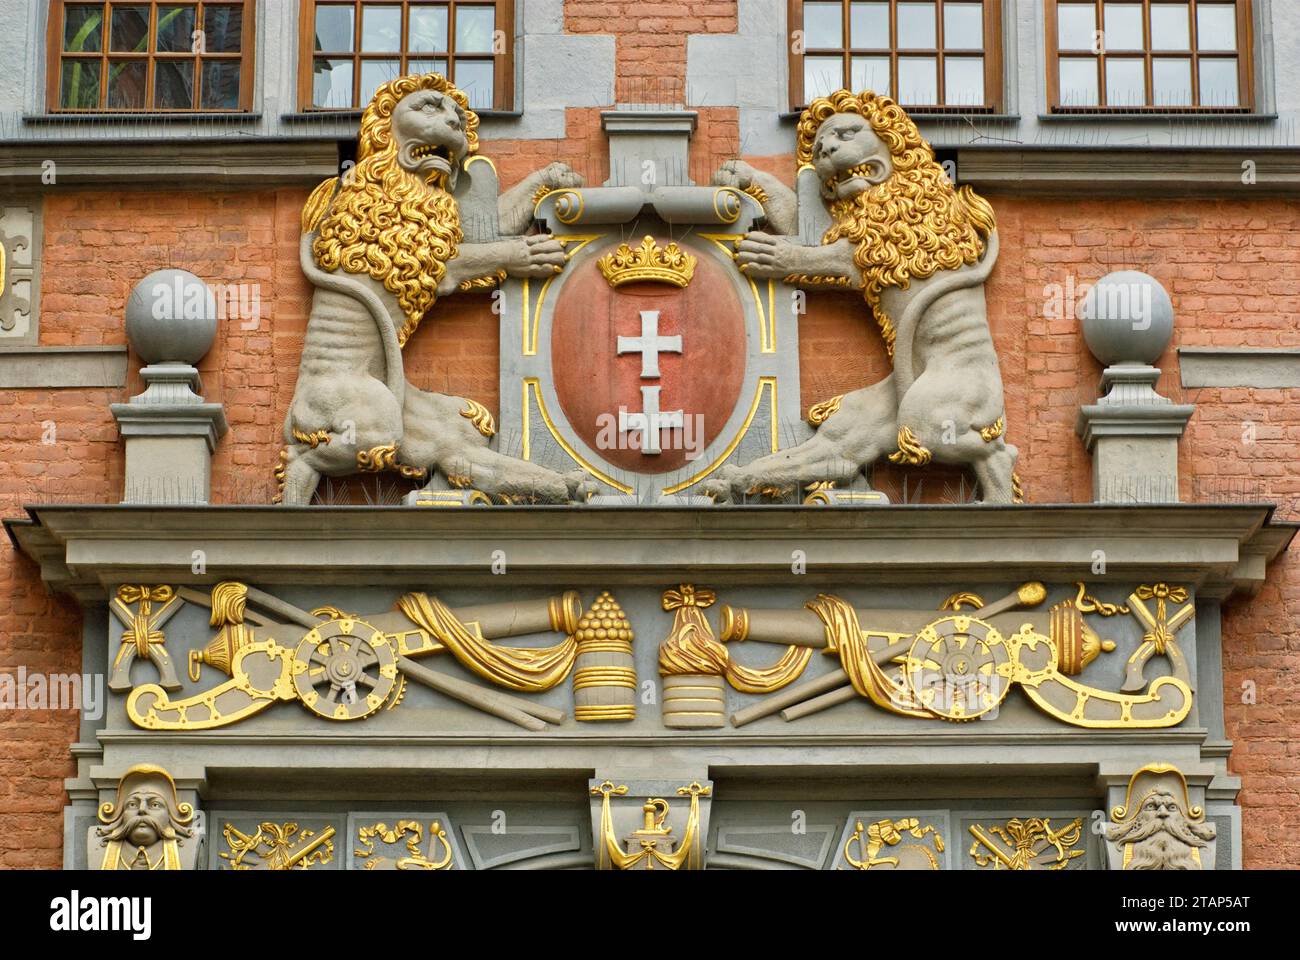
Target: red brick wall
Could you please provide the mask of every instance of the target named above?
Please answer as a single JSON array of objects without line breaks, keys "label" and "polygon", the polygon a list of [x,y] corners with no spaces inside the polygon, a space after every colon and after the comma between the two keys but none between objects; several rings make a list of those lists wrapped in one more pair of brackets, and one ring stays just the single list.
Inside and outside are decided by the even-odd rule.
[{"label": "red brick wall", "polygon": [[[1003,252],[989,290],[990,321],[1002,361],[1010,440],[1021,449],[1020,475],[1033,502],[1078,502],[1090,499],[1089,459],[1073,432],[1078,406],[1093,400],[1100,368],[1086,351],[1073,320],[1044,317],[1046,284],[1091,281],[1114,269],[1135,268],[1154,274],[1173,295],[1177,319],[1175,345],[1299,346],[1300,204],[1275,200],[1097,200],[989,195],[998,213]],[[255,330],[228,321],[201,366],[206,395],[225,404],[231,430],[213,460],[215,502],[267,502],[274,491],[272,475],[305,329],[310,292],[297,267],[298,216],[308,187],[255,191],[196,193],[73,191],[51,193],[46,199],[41,322],[42,344],[122,344],[122,309],[131,287],[143,274],[164,264],[188,269],[213,283],[260,283],[263,316]],[[1300,865],[1300,747],[1291,735],[1300,723],[1300,698],[1293,680],[1300,658],[1300,568],[1284,558],[1257,599],[1230,603],[1224,621],[1228,735],[1237,741],[1231,768],[1242,777],[1247,866]],[[28,501],[117,501],[122,485],[122,452],[107,405],[124,395],[110,390],[0,391],[0,511],[11,517]],[[1300,391],[1181,390],[1173,347],[1161,360],[1163,394],[1199,405],[1181,450],[1184,499],[1276,499],[1288,505],[1300,494]],[[0,866],[58,866],[61,856],[62,778],[74,772],[66,747],[77,738],[74,714],[4,712],[0,722],[0,836],[23,836],[22,844],[0,844]],[[446,300],[407,347],[410,379],[421,387],[473,397],[496,409],[499,336],[486,294]],[[46,596],[36,568],[0,543],[0,667],[70,673],[80,668],[79,616],[72,604]],[[814,293],[800,330],[804,406],[879,379],[889,368],[878,336],[855,295]],[[573,109],[562,141],[485,141],[506,186],[553,159],[568,162],[597,184],[608,175],[598,109]],[[636,99],[645,49],[661,64],[682,62],[686,33],[734,29],[734,3],[705,3],[646,38],[620,37],[619,99]],[[735,109],[706,108],[692,147],[691,174],[698,181],[738,147]],[[566,7],[569,30],[609,33],[611,15],[655,20],[657,6],[570,0]],[[751,162],[788,178],[794,166],[790,157],[755,157]],[[913,472],[893,471],[881,484],[892,491]],[[55,425],[56,443],[40,443],[47,420]],[[1255,686],[1255,704],[1241,703],[1242,684]],[[942,499],[942,486],[932,483],[922,499]],[[137,357],[127,392],[139,392]]]}]

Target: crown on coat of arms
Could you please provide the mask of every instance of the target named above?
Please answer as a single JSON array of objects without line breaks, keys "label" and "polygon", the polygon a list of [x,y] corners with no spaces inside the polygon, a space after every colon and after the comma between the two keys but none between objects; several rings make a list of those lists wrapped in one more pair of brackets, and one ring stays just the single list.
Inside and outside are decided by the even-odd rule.
[{"label": "crown on coat of arms", "polygon": [[610,286],[615,288],[628,283],[639,281],[662,282],[685,288],[692,279],[697,262],[697,258],[683,250],[673,241],[662,248],[651,235],[646,235],[635,250],[626,243],[621,244],[615,251],[600,258],[596,263]]}]

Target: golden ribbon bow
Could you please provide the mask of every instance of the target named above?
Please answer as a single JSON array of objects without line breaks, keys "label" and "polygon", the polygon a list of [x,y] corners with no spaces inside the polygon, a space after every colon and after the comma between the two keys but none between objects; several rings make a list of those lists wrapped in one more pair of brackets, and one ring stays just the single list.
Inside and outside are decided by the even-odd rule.
[{"label": "golden ribbon bow", "polygon": [[706,608],[713,605],[716,601],[716,592],[706,588],[698,588],[690,584],[681,584],[677,590],[669,589],[665,590],[662,595],[662,605],[664,610],[670,611],[686,607],[695,607]]},{"label": "golden ribbon bow", "polygon": [[1157,654],[1163,655],[1169,642],[1174,639],[1173,633],[1168,629],[1168,619],[1166,607],[1166,601],[1174,603],[1184,603],[1189,595],[1184,587],[1172,587],[1165,583],[1157,583],[1152,585],[1140,585],[1134,593],[1141,601],[1155,599],[1157,603],[1155,622],[1150,632],[1144,635],[1143,639],[1152,643]]}]

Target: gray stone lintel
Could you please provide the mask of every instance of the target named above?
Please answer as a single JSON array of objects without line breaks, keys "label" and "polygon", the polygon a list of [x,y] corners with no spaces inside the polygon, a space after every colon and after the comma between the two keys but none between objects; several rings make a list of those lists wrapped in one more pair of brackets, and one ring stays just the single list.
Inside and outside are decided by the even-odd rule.
[{"label": "gray stone lintel", "polygon": [[43,346],[7,347],[0,340],[0,389],[33,389],[120,388],[126,384],[128,353],[126,346],[81,346],[65,347]]},{"label": "gray stone lintel", "polygon": [[1179,347],[1181,385],[1186,388],[1217,387],[1231,387],[1269,389],[1300,388],[1300,348],[1257,348]]},{"label": "gray stone lintel", "polygon": [[[259,506],[41,505],[27,507],[29,518],[4,521],[11,538],[22,552],[39,563],[46,583],[87,603],[103,602],[107,586],[123,582],[207,583],[233,578],[270,588],[277,584],[355,584],[359,576],[372,585],[482,586],[495,550],[509,557],[511,584],[559,586],[595,578],[610,585],[700,581],[715,586],[789,584],[794,550],[807,556],[807,572],[796,579],[810,589],[859,578],[884,586],[951,581],[978,584],[1034,579],[1052,583],[1091,579],[1096,550],[1106,554],[1108,576],[1124,580],[1179,580],[1207,601],[1258,589],[1270,562],[1289,546],[1300,524],[1275,521],[1269,504],[1125,504],[1017,505],[917,505],[827,510],[815,507],[747,506],[688,509],[644,507],[498,507],[460,510],[395,507],[287,507]],[[206,574],[192,573],[193,550],[202,548],[206,556]]]}]

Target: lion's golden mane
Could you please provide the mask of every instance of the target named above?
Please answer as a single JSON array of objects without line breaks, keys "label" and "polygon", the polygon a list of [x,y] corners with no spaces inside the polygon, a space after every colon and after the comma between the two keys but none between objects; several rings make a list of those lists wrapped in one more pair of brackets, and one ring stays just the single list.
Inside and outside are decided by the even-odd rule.
[{"label": "lion's golden mane", "polygon": [[[403,345],[435,301],[437,288],[462,238],[458,207],[442,179],[434,187],[398,164],[398,146],[392,133],[391,118],[396,105],[406,96],[419,90],[436,90],[452,97],[465,111],[468,154],[478,151],[478,117],[469,107],[467,96],[439,74],[404,76],[379,86],[361,119],[357,164],[342,180],[333,177],[316,188],[303,211],[303,230],[319,230],[311,248],[319,268],[371,276],[396,297],[406,318],[397,338]],[[464,159],[452,157],[452,164]]]},{"label": "lion's golden mane", "polygon": [[862,116],[890,151],[894,171],[887,180],[852,197],[834,200],[829,207],[834,223],[822,239],[827,245],[845,237],[856,244],[854,261],[862,273],[862,291],[875,316],[892,359],[895,330],[892,322],[880,305],[880,293],[887,287],[907,288],[912,279],[925,279],[940,271],[977,263],[996,224],[993,208],[968,185],[956,190],[907,112],[889,97],[866,91],[856,94],[841,89],[828,97],[814,99],[797,123],[797,159],[800,166],[811,164],[813,141],[822,123],[835,114],[852,113]]}]

